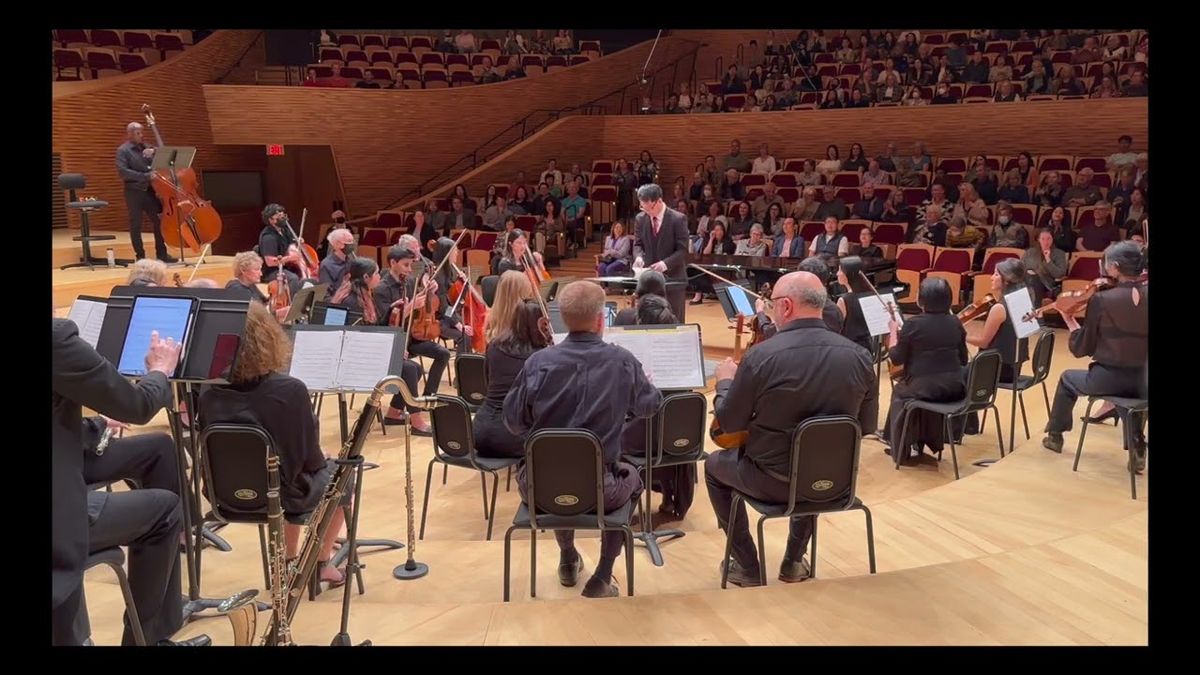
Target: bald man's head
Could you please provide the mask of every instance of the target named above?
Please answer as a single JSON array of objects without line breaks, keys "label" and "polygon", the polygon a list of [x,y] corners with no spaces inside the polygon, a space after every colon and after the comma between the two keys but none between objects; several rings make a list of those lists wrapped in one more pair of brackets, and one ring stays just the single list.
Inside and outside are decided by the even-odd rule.
[{"label": "bald man's head", "polygon": [[603,289],[595,283],[586,281],[577,281],[567,285],[559,292],[557,297],[562,320],[571,332],[582,331],[603,333],[603,315],[605,296]]},{"label": "bald man's head", "polygon": [[772,299],[774,306],[774,321],[780,327],[797,319],[821,318],[828,296],[823,282],[814,274],[804,271],[798,271],[784,275],[773,288]]}]

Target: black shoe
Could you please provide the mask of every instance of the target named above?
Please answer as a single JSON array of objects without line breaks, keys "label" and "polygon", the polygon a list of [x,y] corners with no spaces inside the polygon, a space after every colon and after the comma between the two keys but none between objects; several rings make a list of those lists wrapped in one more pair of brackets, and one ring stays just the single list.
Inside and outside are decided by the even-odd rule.
[{"label": "black shoe", "polygon": [[168,254],[156,256],[160,261],[169,264],[177,263],[178,259]]},{"label": "black shoe", "polygon": [[1101,424],[1110,419],[1114,420],[1114,426],[1119,425],[1119,416],[1116,408],[1114,407],[1105,413],[1097,417],[1087,417],[1086,419],[1089,424]]},{"label": "black shoe", "polygon": [[802,582],[812,577],[810,566],[803,557],[797,561],[788,560],[787,557],[782,561],[778,577],[781,582],[790,583]]},{"label": "black shoe", "polygon": [[177,641],[166,639],[159,640],[155,646],[172,646],[195,647],[202,647],[211,646],[212,642],[211,638],[206,634],[202,634],[185,640]]},{"label": "black shoe", "polygon": [[618,587],[610,580],[604,580],[594,575],[587,582],[582,591],[581,596],[588,598],[595,598],[618,597],[620,594]]},{"label": "black shoe", "polygon": [[384,416],[384,426],[401,426],[407,423],[408,419],[406,414],[402,416],[397,418],[389,417]]},{"label": "black shoe", "polygon": [[[742,568],[736,560],[731,559],[727,578],[727,582],[739,587],[756,587],[762,585],[761,579],[757,570],[752,571]],[[726,565],[723,561],[719,568],[723,573]]]},{"label": "black shoe", "polygon": [[577,553],[574,562],[564,563],[560,563],[558,570],[558,574],[561,585],[565,587],[573,587],[577,585],[578,577],[582,572],[583,568],[582,560]]},{"label": "black shoe", "polygon": [[1061,433],[1049,432],[1042,442],[1043,447],[1056,453],[1061,454],[1063,450],[1063,437]]},{"label": "black shoe", "polygon": [[1127,463],[1127,467],[1133,472],[1140,474],[1145,470],[1146,460],[1146,448],[1144,444],[1145,443],[1135,446],[1134,456],[1132,460],[1133,465],[1131,468]]},{"label": "black shoe", "polygon": [[419,429],[415,427],[411,427],[411,435],[418,437],[432,437],[432,430],[425,430]]}]

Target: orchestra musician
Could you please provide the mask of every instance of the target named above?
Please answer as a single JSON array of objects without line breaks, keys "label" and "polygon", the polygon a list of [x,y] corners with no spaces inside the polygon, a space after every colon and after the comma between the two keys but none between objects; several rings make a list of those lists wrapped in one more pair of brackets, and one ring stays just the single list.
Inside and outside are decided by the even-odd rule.
[{"label": "orchestra musician", "polygon": [[262,258],[253,251],[243,251],[235,255],[233,265],[234,278],[226,283],[225,288],[235,290],[250,300],[255,300],[264,305],[268,304],[268,298],[256,285],[261,282],[262,274]]},{"label": "orchestra musician", "polygon": [[[797,271],[807,272],[817,277],[824,286],[828,287],[830,277],[830,271],[828,266],[822,258],[817,256],[811,256],[802,260],[797,266]],[[843,314],[839,308],[838,304],[827,295],[821,318],[829,330],[841,334],[843,326]],[[757,316],[764,338],[770,337],[777,332],[777,328],[765,309],[765,304],[761,299],[757,299],[755,304]]]},{"label": "orchestra musician", "polygon": [[[732,539],[733,562],[728,571],[728,581],[739,586],[760,586],[759,561],[754,543],[750,536],[744,505],[740,505],[733,524],[728,522],[734,489],[753,498],[771,502],[788,502],[792,431],[810,416],[847,415],[859,419],[868,430],[876,423],[878,404],[874,365],[868,353],[844,337],[829,330],[821,317],[828,299],[825,283],[809,272],[792,272],[781,277],[772,294],[772,311],[779,330],[774,336],[746,352],[740,366],[728,359],[717,366],[714,409],[721,428],[728,432],[749,431],[747,443],[738,449],[713,452],[704,463],[708,492],[719,525]],[[792,517],[789,537],[778,579],[793,583],[808,578],[810,568],[803,556],[814,528],[815,516]]]},{"label": "orchestra musician", "polygon": [[[283,206],[273,203],[267,205],[262,212],[264,226],[259,235],[258,252],[264,261],[261,280],[267,283],[271,282],[281,273],[280,265],[304,266],[304,262],[296,245],[296,241],[287,227],[283,223],[288,219]],[[293,297],[301,287],[301,279],[296,273],[285,267],[282,271]]]},{"label": "orchestra musician", "polygon": [[[1146,398],[1146,371],[1148,352],[1148,283],[1139,280],[1143,265],[1143,254],[1137,242],[1125,241],[1110,245],[1104,253],[1104,273],[1117,280],[1116,287],[1096,292],[1087,302],[1085,319],[1082,326],[1074,316],[1077,310],[1064,312],[1063,317],[1070,332],[1070,351],[1077,357],[1092,356],[1092,362],[1086,370],[1073,369],[1064,371],[1057,386],[1043,444],[1049,450],[1062,453],[1063,433],[1072,429],[1074,405],[1080,395],[1106,395]],[[1144,416],[1117,410],[1125,423],[1126,447],[1133,443],[1137,472],[1145,470],[1146,444],[1143,432]]]},{"label": "orchestra musician", "polygon": [[126,281],[126,285],[133,286],[162,286],[166,284],[168,267],[164,261],[143,258],[136,261],[130,268]]},{"label": "orchestra musician", "polygon": [[[183,523],[175,454],[155,437],[115,441],[102,448],[101,429],[83,421],[81,407],[86,406],[111,419],[145,424],[172,399],[168,378],[178,364],[181,347],[170,338],[162,340],[153,331],[145,358],[146,374],[133,384],[79,336],[77,326],[69,319],[52,319],[52,345],[51,578],[51,638],[54,645],[81,645],[89,640],[90,627],[84,600],[84,564],[89,554],[117,546],[128,546],[128,578],[143,633],[149,645],[176,646],[206,646],[212,641],[204,635],[179,643],[169,639],[183,624],[179,546]],[[88,490],[88,484],[122,479],[138,480],[140,489],[110,492]],[[122,645],[134,645],[134,636],[126,614]]]},{"label": "orchestra musician", "polygon": [[457,275],[453,266],[453,258],[442,265],[442,261],[449,256],[455,255],[455,241],[444,236],[436,241],[433,251],[433,267],[440,267],[435,278],[431,282],[430,291],[436,293],[439,300],[439,307],[437,311],[441,327],[441,338],[454,341],[456,353],[472,353],[470,338],[474,335],[473,327],[463,323],[459,318],[462,309],[461,304],[455,313],[451,313],[453,306],[448,297],[448,292]]},{"label": "orchestra musician", "polygon": [[487,396],[473,417],[474,438],[478,454],[485,457],[524,457],[524,439],[508,430],[504,423],[503,414],[504,400],[527,360],[531,355],[551,344],[550,336],[543,331],[539,322],[543,316],[539,305],[534,298],[534,289],[527,275],[512,271],[501,274],[493,304],[489,311],[485,331],[488,342],[485,358],[488,388]]},{"label": "orchestra musician", "polygon": [[848,256],[840,259],[837,274],[838,283],[848,291],[836,300],[838,309],[843,318],[841,334],[865,349],[873,355],[875,351],[875,345],[861,307],[860,298],[875,298],[875,292],[863,276],[863,262],[860,256]]},{"label": "orchestra musician", "polygon": [[1012,383],[1019,374],[1020,367],[1028,358],[1028,338],[1017,339],[1013,323],[1009,320],[1007,306],[1003,299],[1005,295],[1019,289],[1028,290],[1026,283],[1026,269],[1020,259],[1010,258],[997,264],[991,277],[991,294],[997,301],[988,312],[981,332],[974,336],[968,334],[967,343],[981,349],[995,349],[1000,353],[1002,364],[1000,374],[1000,383]]},{"label": "orchestra musician", "polygon": [[[302,381],[283,372],[289,361],[290,342],[281,327],[264,305],[251,302],[246,316],[245,331],[227,384],[205,388],[200,397],[201,424],[254,424],[270,434],[280,461],[280,485],[283,510],[288,519],[284,526],[287,561],[293,561],[297,556],[302,525],[292,523],[290,519],[311,512],[321,499],[336,468],[335,459],[327,459],[320,445],[319,421],[313,410],[310,392]],[[344,508],[337,508],[322,544],[319,579],[336,586],[345,582],[345,570],[330,566],[334,544],[344,520]],[[349,487],[341,500],[341,507],[349,507],[355,489]]]},{"label": "orchestra musician", "polygon": [[965,328],[958,318],[949,313],[952,301],[951,289],[945,279],[930,277],[920,283],[917,301],[922,313],[906,320],[901,329],[894,320],[889,322],[889,359],[892,364],[905,366],[903,376],[894,385],[886,424],[881,437],[889,455],[901,448],[901,462],[920,455],[926,445],[935,454],[941,453],[944,441],[942,416],[919,409],[910,415],[909,436],[900,438],[904,423],[904,405],[911,400],[938,402],[960,400],[965,392],[964,368],[968,361]]},{"label": "orchestra musician", "polygon": [[[500,261],[497,268],[499,274],[512,270],[524,273],[526,269],[525,262],[525,254],[528,250],[529,240],[522,229],[514,229],[508,241],[508,252]],[[539,268],[539,274],[544,271],[543,257],[540,253],[534,252],[533,256],[535,263]]]},{"label": "orchestra musician", "polygon": [[[363,325],[389,325],[389,316],[392,308],[402,308],[405,318],[411,309],[411,303],[404,303],[400,298],[386,305],[386,311],[381,310],[379,297],[374,292],[383,285],[376,263],[368,258],[352,256],[347,266],[347,276],[331,301],[340,304],[363,314]],[[412,252],[396,244],[389,252],[389,280],[408,274],[414,258]],[[416,436],[431,436],[432,429],[426,412],[414,407],[408,407],[407,413],[411,431]],[[422,368],[406,354],[402,367],[401,376],[411,392],[417,391]],[[401,396],[397,393],[391,400],[384,422],[388,425],[403,424],[405,419],[402,409],[405,405]],[[427,383],[432,382],[435,393],[437,380],[427,377]],[[401,283],[389,281],[389,285]],[[410,345],[409,354],[413,353]]]},{"label": "orchestra musician", "polygon": [[126,126],[127,140],[118,147],[116,155],[116,166],[124,185],[124,197],[128,211],[130,240],[137,260],[146,258],[142,237],[143,214],[150,222],[155,241],[156,258],[165,263],[176,263],[177,259],[169,255],[161,230],[160,214],[161,205],[151,186],[153,174],[151,167],[156,148],[146,146],[144,142],[144,128],[139,122],[132,122]]},{"label": "orchestra musician", "polygon": [[638,308],[641,299],[653,295],[666,299],[666,279],[662,273],[652,270],[646,270],[638,278],[633,297],[635,306],[620,310],[615,317],[613,322],[613,326],[626,326],[638,324]]},{"label": "orchestra musician", "polygon": [[[657,412],[662,396],[648,380],[639,361],[628,350],[601,340],[605,325],[605,296],[601,287],[588,281],[568,283],[558,296],[561,315],[570,332],[563,342],[530,354],[504,401],[504,417],[507,428],[520,437],[545,428],[587,429],[598,435],[603,451],[604,508],[608,513],[636,498],[643,487],[636,467],[621,461],[620,429],[627,418],[648,418]],[[602,532],[600,560],[581,592],[585,598],[614,597],[620,594],[611,577],[613,565],[624,544],[624,536],[619,529]],[[563,586],[575,587],[584,564],[574,545],[574,530],[558,530],[554,534],[560,548],[559,580]],[[523,501],[527,500],[526,464],[518,469],[518,484]]]},{"label": "orchestra musician", "polygon": [[328,288],[335,290],[340,286],[345,276],[348,258],[354,247],[354,234],[344,226],[330,230],[326,237],[328,244],[326,256],[321,260],[318,275],[318,283],[328,284]]}]

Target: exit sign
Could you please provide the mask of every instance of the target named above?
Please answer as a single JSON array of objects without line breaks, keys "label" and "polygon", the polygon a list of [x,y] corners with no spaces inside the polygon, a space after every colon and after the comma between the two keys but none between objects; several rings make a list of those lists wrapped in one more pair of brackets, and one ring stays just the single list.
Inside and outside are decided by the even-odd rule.
[{"label": "exit sign", "polygon": [[280,144],[271,144],[266,146],[266,152],[268,156],[284,156],[284,146]]}]

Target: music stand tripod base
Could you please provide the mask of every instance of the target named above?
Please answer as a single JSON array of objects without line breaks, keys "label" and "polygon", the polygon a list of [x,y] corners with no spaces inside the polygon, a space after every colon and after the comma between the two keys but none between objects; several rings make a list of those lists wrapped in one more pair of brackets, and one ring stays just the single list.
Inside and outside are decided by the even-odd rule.
[{"label": "music stand tripod base", "polygon": [[393,573],[394,578],[402,580],[411,580],[418,579],[425,576],[429,570],[427,565],[423,563],[415,561],[409,561],[394,568]]}]

